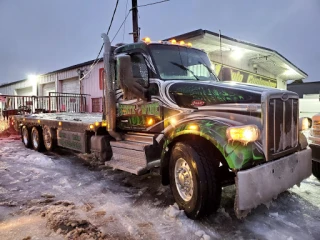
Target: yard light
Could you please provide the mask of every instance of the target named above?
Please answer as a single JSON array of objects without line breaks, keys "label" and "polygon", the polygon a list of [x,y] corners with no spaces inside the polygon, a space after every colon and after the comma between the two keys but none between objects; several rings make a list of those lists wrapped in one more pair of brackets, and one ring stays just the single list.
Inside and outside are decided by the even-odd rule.
[{"label": "yard light", "polygon": [[286,76],[290,76],[298,73],[294,70],[290,68],[290,69],[285,70],[283,74]]},{"label": "yard light", "polygon": [[89,127],[91,131],[92,130],[94,129],[94,125],[92,124],[91,123]]},{"label": "yard light", "polygon": [[95,122],[95,126],[98,126],[96,127],[100,126],[100,123],[99,122]]},{"label": "yard light", "polygon": [[240,60],[243,56],[244,54],[242,50],[240,49],[234,49],[231,53],[231,57],[235,60]]},{"label": "yard light", "polygon": [[28,81],[29,80],[33,82],[36,82],[38,80],[38,76],[33,74],[29,74],[31,75],[28,75],[27,79],[28,77]]}]

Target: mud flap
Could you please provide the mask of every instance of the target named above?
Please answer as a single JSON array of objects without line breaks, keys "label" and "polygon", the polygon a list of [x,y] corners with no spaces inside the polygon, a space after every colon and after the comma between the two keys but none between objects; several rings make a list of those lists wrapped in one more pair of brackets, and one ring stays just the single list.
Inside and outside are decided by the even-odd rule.
[{"label": "mud flap", "polygon": [[311,149],[306,149],[282,158],[250,169],[238,172],[236,178],[236,196],[234,209],[237,217],[242,218],[246,216],[250,211],[250,210],[255,208],[262,203],[266,204],[277,197],[281,193],[292,187],[296,184],[299,185],[301,181],[310,176],[312,171],[312,166]]}]

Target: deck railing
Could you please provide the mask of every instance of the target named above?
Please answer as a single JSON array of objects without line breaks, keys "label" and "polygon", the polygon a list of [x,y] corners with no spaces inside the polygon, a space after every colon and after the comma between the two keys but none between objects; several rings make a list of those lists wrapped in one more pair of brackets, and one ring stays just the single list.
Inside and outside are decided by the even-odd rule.
[{"label": "deck railing", "polygon": [[63,93],[57,92],[50,92],[48,96],[26,96],[4,95],[0,95],[0,111],[2,116],[6,118],[12,115],[22,114],[39,113],[70,112],[86,112],[87,98],[90,95],[86,94]]}]

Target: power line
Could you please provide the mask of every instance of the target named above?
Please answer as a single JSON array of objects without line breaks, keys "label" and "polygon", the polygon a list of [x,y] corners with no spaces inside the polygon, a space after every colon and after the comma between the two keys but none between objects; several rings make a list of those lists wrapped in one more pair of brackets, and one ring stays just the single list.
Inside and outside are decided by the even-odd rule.
[{"label": "power line", "polygon": [[127,14],[124,20],[120,26],[118,30],[115,35],[111,41],[111,44],[121,29],[122,27],[129,15],[132,10],[133,9],[130,9]]},{"label": "power line", "polygon": [[[104,45],[104,43],[103,43],[96,58],[90,67],[88,72],[81,78],[78,80],[82,81],[87,75],[91,73],[91,72],[95,67],[98,63],[99,61],[99,57],[103,49]],[[113,12],[113,13],[109,26],[107,33],[107,35],[108,35],[112,25],[116,11],[118,6],[119,0],[117,0],[115,8]]]},{"label": "power line", "polygon": [[160,1],[156,2],[143,5],[136,6],[138,7],[136,8],[143,7],[144,7],[157,4],[169,1],[171,0],[162,0],[164,1]]},{"label": "power line", "polygon": [[112,16],[110,24],[108,29],[107,34],[108,35],[112,25],[115,14],[118,6],[119,0],[117,0],[115,8]]}]

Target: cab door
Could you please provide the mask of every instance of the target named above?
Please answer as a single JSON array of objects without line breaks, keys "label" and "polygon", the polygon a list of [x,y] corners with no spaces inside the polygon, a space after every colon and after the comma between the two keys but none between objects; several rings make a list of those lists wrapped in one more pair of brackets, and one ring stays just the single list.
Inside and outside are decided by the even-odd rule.
[{"label": "cab door", "polygon": [[[145,101],[137,97],[132,93],[132,89],[126,87],[121,85],[121,82],[119,85],[120,88],[117,92],[117,127],[122,130],[134,131],[143,132],[160,132],[162,128],[158,126],[160,126],[162,121],[162,117],[161,108],[158,101]],[[145,86],[148,90],[149,84],[149,75],[149,70],[147,65],[146,60],[141,52],[133,52],[129,54],[131,60],[132,72],[132,81],[134,81],[142,86]]]}]

